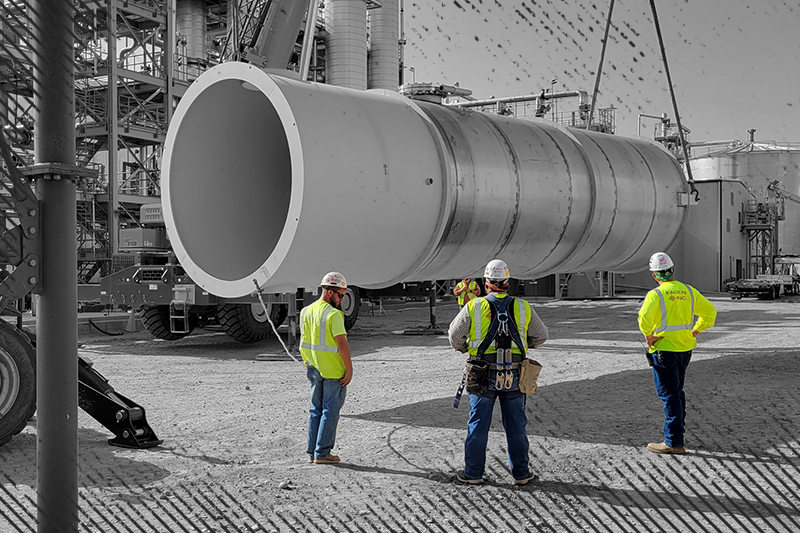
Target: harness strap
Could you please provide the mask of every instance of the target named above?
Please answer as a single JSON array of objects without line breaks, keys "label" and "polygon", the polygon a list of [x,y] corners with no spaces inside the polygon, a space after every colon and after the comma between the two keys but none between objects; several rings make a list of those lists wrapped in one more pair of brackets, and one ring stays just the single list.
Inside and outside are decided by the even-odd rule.
[{"label": "harness strap", "polygon": [[[521,368],[522,362],[513,362],[509,364],[507,363],[505,368],[508,369],[508,368],[513,369],[517,369]],[[470,358],[470,360],[478,360],[477,356],[476,358]]]},{"label": "harness strap", "polygon": [[[518,329],[513,317],[513,304],[514,298],[509,296],[501,300],[493,295],[489,295],[484,298],[489,303],[493,317],[487,334],[478,347],[478,355],[483,355],[488,348],[498,335],[509,337],[520,349],[524,356],[526,349],[520,337]],[[476,327],[480,327],[480,321],[477,317],[482,314],[479,306],[476,313]],[[508,308],[512,304],[512,315],[509,317]],[[476,329],[476,333],[482,330]]]}]

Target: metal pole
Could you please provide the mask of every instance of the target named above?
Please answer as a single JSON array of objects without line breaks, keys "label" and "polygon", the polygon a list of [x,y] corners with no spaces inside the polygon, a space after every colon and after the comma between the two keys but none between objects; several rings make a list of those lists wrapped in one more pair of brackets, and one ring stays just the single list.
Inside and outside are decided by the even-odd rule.
[{"label": "metal pole", "polygon": [[108,213],[108,248],[112,257],[119,252],[119,224],[120,218],[118,201],[119,187],[119,108],[118,104],[119,92],[117,83],[119,70],[117,59],[118,30],[117,25],[117,1],[109,1],[107,5],[107,34],[108,58],[108,77],[106,115],[108,122],[108,149],[107,170],[108,180],[107,191],[108,201],[107,205]]},{"label": "metal pole", "polygon": [[316,30],[316,18],[319,2],[319,0],[310,0],[306,19],[306,23],[302,49],[301,54],[300,79],[306,81],[308,80],[309,69],[312,57],[316,54],[316,48],[314,39],[314,35]]},{"label": "metal pole", "polygon": [[610,3],[601,51],[595,83],[591,101],[590,113],[587,122],[586,129],[589,130],[596,107],[597,94],[599,90],[599,85],[602,73],[602,69],[607,45],[613,10],[615,0],[611,0]]},{"label": "metal pole", "polygon": [[429,298],[430,324],[431,329],[437,329],[436,303],[436,281],[433,279],[429,294]]},{"label": "metal pole", "polygon": [[[37,187],[42,206],[42,291],[37,316],[37,398],[38,414],[37,437],[37,484],[38,532],[77,532],[79,523],[77,468],[78,365],[77,350],[77,274],[76,187],[73,181],[56,173],[48,173],[38,180]],[[75,162],[75,105],[73,61],[73,3],[61,0],[32,0],[31,6],[34,41],[34,61],[37,65],[34,78],[36,118],[35,139],[35,162],[73,166]]]}]

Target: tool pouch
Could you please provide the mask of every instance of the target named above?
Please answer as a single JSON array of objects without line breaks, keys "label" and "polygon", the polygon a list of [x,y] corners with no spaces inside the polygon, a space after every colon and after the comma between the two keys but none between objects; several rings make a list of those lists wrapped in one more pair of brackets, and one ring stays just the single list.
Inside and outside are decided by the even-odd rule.
[{"label": "tool pouch", "polygon": [[538,387],[537,382],[542,366],[541,364],[534,360],[527,358],[521,362],[520,370],[519,387],[520,391],[526,394],[530,394],[536,391]]},{"label": "tool pouch", "polygon": [[466,389],[469,394],[482,395],[488,390],[490,383],[490,370],[488,362],[480,359],[471,359],[466,361]]},{"label": "tool pouch", "polygon": [[652,353],[648,351],[645,352],[645,356],[650,367],[652,367],[654,366],[654,362]]}]

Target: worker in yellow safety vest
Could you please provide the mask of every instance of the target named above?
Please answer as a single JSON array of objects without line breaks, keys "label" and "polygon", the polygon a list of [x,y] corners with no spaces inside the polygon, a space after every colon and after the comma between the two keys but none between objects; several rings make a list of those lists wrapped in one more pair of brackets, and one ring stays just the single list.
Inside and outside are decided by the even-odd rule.
[{"label": "worker in yellow safety vest", "polygon": [[[477,484],[482,483],[486,459],[486,450],[495,400],[500,399],[501,412],[508,445],[508,454],[511,471],[517,485],[525,485],[536,477],[529,467],[529,443],[527,435],[526,396],[519,388],[520,367],[528,348],[536,348],[547,340],[548,330],[528,302],[508,295],[509,269],[505,262],[495,259],[487,264],[484,275],[487,297],[470,300],[451,323],[448,334],[451,345],[458,351],[469,353],[464,383],[469,394],[470,412],[465,448],[465,468],[456,473],[456,478],[460,483]],[[462,389],[458,391],[456,406]]]},{"label": "worker in yellow safety vest", "polygon": [[[673,260],[665,253],[659,252],[651,256],[649,268],[659,287],[648,292],[638,314],[638,324],[647,344],[647,358],[652,367],[656,391],[663,404],[665,419],[663,430],[665,442],[648,444],[647,449],[656,454],[685,454],[684,440],[686,403],[684,391],[685,374],[694,348],[697,344],[696,338],[699,333],[714,326],[716,314],[714,306],[696,289],[674,279],[675,270]],[[695,315],[699,319],[694,322]]]},{"label": "worker in yellow safety vest", "polygon": [[457,297],[459,307],[463,307],[467,302],[471,301],[480,295],[480,289],[477,282],[474,281],[470,278],[465,278],[457,284],[453,290],[453,294]]},{"label": "worker in yellow safety vest", "polygon": [[301,310],[300,319],[301,336],[300,351],[307,370],[307,376],[311,384],[311,404],[309,412],[307,452],[310,463],[320,464],[337,463],[341,458],[332,454],[340,412],[346,397],[346,389],[352,378],[353,371],[344,322],[344,316],[339,308],[346,295],[347,281],[340,272],[328,272],[321,281],[321,296],[317,301]]}]

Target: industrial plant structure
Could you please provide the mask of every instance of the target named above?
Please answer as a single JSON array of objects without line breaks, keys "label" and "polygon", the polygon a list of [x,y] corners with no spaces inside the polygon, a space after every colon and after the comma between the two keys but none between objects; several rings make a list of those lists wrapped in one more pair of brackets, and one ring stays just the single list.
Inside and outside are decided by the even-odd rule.
[{"label": "industrial plant structure", "polygon": [[[553,279],[551,296],[614,296],[615,288],[641,290],[653,285],[643,271],[652,252],[665,249],[677,259],[681,279],[705,291],[722,291],[739,278],[772,275],[800,253],[800,147],[759,142],[694,143],[719,147],[681,162],[669,121],[652,138],[615,136],[613,108],[587,114],[586,94],[580,90],[472,101],[469,89],[443,83],[404,83],[402,0],[229,0],[77,0],[74,12],[52,2],[37,13],[28,2],[0,2],[0,167],[4,192],[0,308],[21,317],[26,294],[43,292],[42,336],[37,340],[4,320],[0,331],[0,443],[19,433],[36,408],[37,371],[40,396],[40,512],[45,518],[64,499],[53,486],[62,485],[59,427],[76,423],[67,401],[79,395],[58,377],[77,374],[74,307],[74,284],[95,284],[102,277],[124,283],[125,304],[141,309],[150,330],[182,336],[211,315],[234,337],[249,343],[263,334],[252,293],[264,293],[276,317],[297,314],[298,292],[316,287],[321,274],[335,267],[364,289],[477,275],[488,260],[501,256],[520,280]],[[97,392],[107,407],[93,414],[112,426],[126,420],[116,443],[140,448],[160,442],[146,424],[143,408],[117,394],[83,362],[81,368],[82,400]],[[547,103],[576,97],[576,108],[547,116]],[[141,217],[154,203],[162,206],[163,226]],[[140,261],[144,252],[163,252],[167,262],[147,265]],[[56,275],[75,260],[77,277],[66,284]],[[72,249],[73,195],[78,238]],[[350,305],[358,309],[358,293],[351,290]],[[688,165],[693,179],[688,183],[680,164]],[[51,212],[39,218],[46,198]],[[62,65],[70,72],[57,79]]]}]

